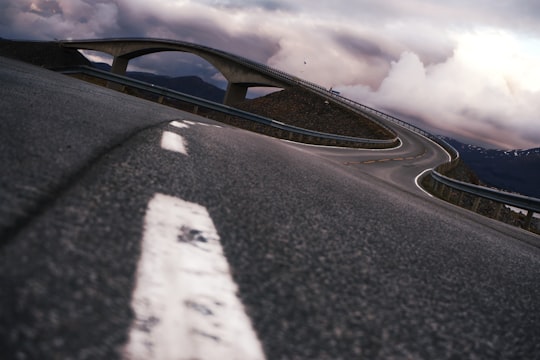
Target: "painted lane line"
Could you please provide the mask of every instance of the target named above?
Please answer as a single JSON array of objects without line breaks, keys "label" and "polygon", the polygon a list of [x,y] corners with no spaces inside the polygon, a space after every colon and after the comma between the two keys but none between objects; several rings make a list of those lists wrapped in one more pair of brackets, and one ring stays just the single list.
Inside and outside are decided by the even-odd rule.
[{"label": "painted lane line", "polygon": [[419,158],[425,155],[425,150],[424,153],[414,156],[404,157],[390,158],[386,158],[374,160],[358,161],[351,161],[345,162],[342,164],[349,166],[349,165],[362,164],[371,164],[379,162],[397,161],[412,160],[418,158]]},{"label": "painted lane line", "polygon": [[124,360],[215,359],[265,359],[262,348],[240,301],[236,295],[238,289],[231,277],[228,264],[224,256],[217,231],[205,207],[163,194],[156,194],[149,203],[146,213],[141,257],[138,264],[137,283],[131,300],[136,319],[130,329],[129,340],[124,349],[123,356]]},{"label": "painted lane line", "polygon": [[189,128],[189,125],[185,124],[184,122],[178,121],[172,121],[168,124],[177,128]]},{"label": "painted lane line", "polygon": [[[184,126],[185,124],[194,126],[195,125],[203,126],[208,127],[223,128],[222,126],[218,125],[205,123],[203,122],[199,122],[188,120],[183,120]],[[188,127],[187,125],[186,127]]]},{"label": "painted lane line", "polygon": [[415,177],[414,181],[417,188],[419,188],[419,189],[430,197],[434,197],[434,196],[425,190],[418,182],[421,177],[427,172],[432,170],[433,169],[429,168],[423,171],[418,175]]},{"label": "painted lane line", "polygon": [[204,127],[208,127],[223,128],[223,127],[218,125],[205,123],[203,122],[197,122],[196,124]]},{"label": "painted lane line", "polygon": [[181,136],[175,133],[167,131],[164,131],[162,135],[161,142],[161,147],[166,150],[177,152],[186,155],[188,155],[184,138]]}]

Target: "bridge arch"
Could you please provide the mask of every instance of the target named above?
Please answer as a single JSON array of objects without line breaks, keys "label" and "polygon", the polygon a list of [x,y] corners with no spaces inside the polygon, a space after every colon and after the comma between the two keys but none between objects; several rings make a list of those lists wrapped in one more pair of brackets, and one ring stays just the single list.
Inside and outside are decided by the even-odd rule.
[{"label": "bridge arch", "polygon": [[249,87],[273,87],[286,88],[290,86],[292,82],[269,75],[271,69],[265,69],[263,65],[257,64],[247,59],[215,49],[186,42],[160,39],[101,39],[97,40],[79,40],[61,41],[61,46],[75,48],[79,50],[89,50],[102,52],[113,56],[113,62],[111,72],[121,75],[125,75],[129,61],[134,58],[153,53],[168,51],[177,51],[195,54],[207,61],[223,74],[228,83],[224,103],[228,105],[233,105],[244,100]]}]

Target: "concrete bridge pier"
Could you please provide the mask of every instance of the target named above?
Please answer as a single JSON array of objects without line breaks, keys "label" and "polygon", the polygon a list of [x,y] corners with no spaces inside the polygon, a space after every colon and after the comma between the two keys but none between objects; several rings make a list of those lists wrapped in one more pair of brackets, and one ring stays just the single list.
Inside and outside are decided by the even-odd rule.
[{"label": "concrete bridge pier", "polygon": [[225,105],[232,106],[241,102],[245,100],[248,89],[247,85],[237,83],[229,82],[227,88],[224,100],[223,102]]},{"label": "concrete bridge pier", "polygon": [[[120,56],[114,56],[113,61],[111,69],[111,73],[119,75],[125,75],[126,73],[127,67],[130,59]],[[116,90],[121,90],[121,86],[117,84],[111,82],[107,82],[107,87]]]},{"label": "concrete bridge pier", "polygon": [[125,75],[129,61],[129,59],[121,56],[115,56],[113,60],[111,71],[112,73],[120,75]]}]

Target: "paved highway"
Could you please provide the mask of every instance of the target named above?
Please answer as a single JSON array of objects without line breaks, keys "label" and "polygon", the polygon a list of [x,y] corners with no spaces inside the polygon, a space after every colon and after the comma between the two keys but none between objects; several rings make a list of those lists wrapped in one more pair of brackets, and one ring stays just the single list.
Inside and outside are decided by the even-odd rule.
[{"label": "paved highway", "polygon": [[290,143],[241,130],[0,57],[0,154],[2,163],[0,197],[0,353],[2,359],[221,358],[257,359],[377,359],[400,358],[428,359],[477,358],[534,359],[540,355],[540,249],[531,245],[538,237],[436,200],[415,186],[416,175],[448,158],[435,144],[401,129],[402,147],[385,151],[325,148]]}]

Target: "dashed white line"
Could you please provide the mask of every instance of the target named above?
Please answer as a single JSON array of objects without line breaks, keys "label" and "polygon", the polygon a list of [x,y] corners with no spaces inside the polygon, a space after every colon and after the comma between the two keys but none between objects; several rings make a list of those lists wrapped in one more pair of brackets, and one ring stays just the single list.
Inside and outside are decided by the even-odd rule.
[{"label": "dashed white line", "polygon": [[169,124],[172,126],[179,128],[189,128],[189,125],[185,124],[184,122],[178,121],[171,121]]},{"label": "dashed white line", "polygon": [[186,155],[188,155],[185,143],[184,138],[178,134],[168,131],[164,131],[162,135],[161,142],[161,147],[166,150],[177,152]]},{"label": "dashed white line", "polygon": [[213,124],[210,124],[202,122],[198,122],[187,120],[183,120],[183,123],[189,125],[196,125],[208,127],[223,128],[222,126]]},{"label": "dashed white line", "polygon": [[205,207],[172,196],[157,194],[149,202],[146,213],[141,257],[138,265],[137,282],[132,301],[136,319],[131,328],[128,342],[123,351],[123,358],[132,360],[153,359],[166,360],[171,359],[264,359],[262,348],[240,301],[236,296],[237,288],[231,277],[228,264],[224,256],[218,234]]}]

